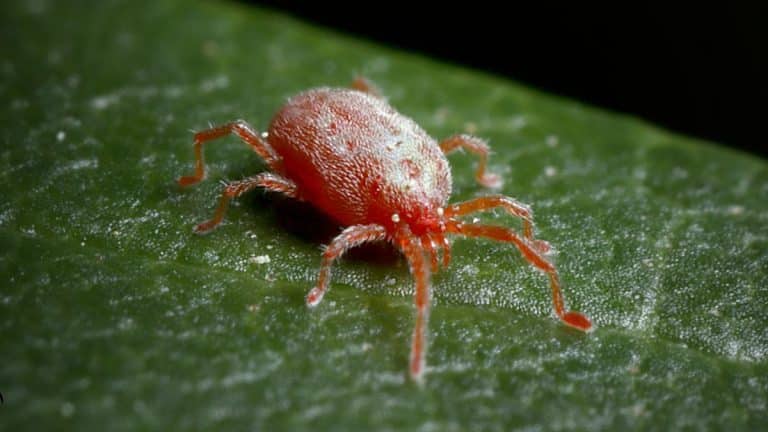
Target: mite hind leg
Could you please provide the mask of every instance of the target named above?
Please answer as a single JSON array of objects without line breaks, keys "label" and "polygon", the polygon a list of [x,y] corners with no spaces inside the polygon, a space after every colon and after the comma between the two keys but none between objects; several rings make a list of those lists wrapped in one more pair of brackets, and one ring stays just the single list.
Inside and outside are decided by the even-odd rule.
[{"label": "mite hind leg", "polygon": [[228,183],[223,190],[217,207],[215,211],[214,215],[211,219],[196,226],[194,231],[201,234],[209,232],[221,223],[226,212],[230,200],[237,197],[258,187],[261,187],[270,191],[277,192],[292,198],[298,198],[298,190],[296,185],[293,181],[273,173],[262,173],[255,176]]},{"label": "mite hind leg", "polygon": [[477,137],[465,134],[458,134],[450,137],[440,142],[440,147],[446,155],[460,148],[465,149],[474,154],[479,158],[478,164],[475,175],[476,181],[484,187],[493,188],[500,188],[503,182],[500,175],[486,172],[487,161],[490,153],[490,148],[485,141]]},{"label": "mite hind leg", "polygon": [[253,127],[243,120],[237,120],[226,124],[197,132],[194,136],[195,172],[193,175],[183,176],[178,179],[179,186],[188,186],[193,185],[201,181],[205,178],[205,168],[202,147],[205,143],[225,136],[230,134],[234,134],[241,138],[248,145],[265,161],[272,171],[281,172],[282,159],[274,150],[259,134]]}]

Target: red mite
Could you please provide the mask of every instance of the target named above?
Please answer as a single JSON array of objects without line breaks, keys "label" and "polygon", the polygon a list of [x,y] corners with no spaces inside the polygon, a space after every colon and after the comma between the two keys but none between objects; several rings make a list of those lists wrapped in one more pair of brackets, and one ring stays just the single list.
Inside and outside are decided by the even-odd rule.
[{"label": "red mite", "polygon": [[[438,143],[411,119],[399,113],[380,97],[375,89],[363,79],[356,79],[352,89],[322,88],[312,89],[292,97],[274,117],[264,138],[245,121],[240,120],[199,132],[194,136],[195,174],[179,178],[178,184],[187,186],[200,182],[205,176],[202,148],[204,143],[234,133],[250,146],[269,165],[270,171],[227,184],[213,218],[197,226],[194,231],[202,233],[212,230],[222,221],[229,200],[259,187],[310,203],[346,227],[324,250],[317,283],[306,296],[306,303],[313,308],[321,301],[328,288],[332,263],[350,249],[367,242],[388,241],[404,254],[415,281],[416,316],[410,355],[410,375],[420,383],[425,368],[426,330],[430,299],[430,274],[449,264],[452,252],[446,234],[485,238],[514,244],[528,262],[548,275],[552,292],[554,311],[565,324],[583,331],[591,330],[591,321],[582,313],[566,311],[555,266],[547,259],[548,243],[534,238],[532,213],[529,207],[509,197],[497,195],[477,198],[455,204],[448,204],[452,182],[446,154],[458,149],[466,149],[480,158],[475,177],[485,187],[499,187],[501,178],[485,172],[489,148],[483,140],[469,135],[455,135]],[[499,207],[522,221],[522,235],[510,228],[465,222],[461,218],[470,214]]]}]

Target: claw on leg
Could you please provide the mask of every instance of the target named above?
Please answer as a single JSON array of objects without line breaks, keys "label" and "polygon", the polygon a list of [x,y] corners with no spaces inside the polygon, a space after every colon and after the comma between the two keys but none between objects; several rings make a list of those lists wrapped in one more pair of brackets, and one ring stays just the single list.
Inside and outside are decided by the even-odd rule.
[{"label": "claw on leg", "polygon": [[321,301],[326,291],[317,287],[313,287],[307,295],[306,302],[309,307],[314,307],[318,305]]}]

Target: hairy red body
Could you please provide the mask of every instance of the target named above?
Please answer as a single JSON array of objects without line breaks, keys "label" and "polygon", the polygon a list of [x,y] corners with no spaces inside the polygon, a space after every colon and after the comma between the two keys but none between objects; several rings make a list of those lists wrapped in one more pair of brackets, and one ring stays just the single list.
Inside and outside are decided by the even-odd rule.
[{"label": "hairy red body", "polygon": [[392,214],[398,214],[402,221],[414,226],[435,214],[436,209],[445,205],[451,192],[451,177],[448,162],[436,141],[412,120],[398,113],[384,101],[357,90],[321,88],[302,93],[292,98],[275,116],[269,128],[268,142],[283,159],[282,175],[294,181],[301,192],[301,198],[311,203],[346,226],[362,224],[377,224],[385,227],[390,234],[395,232]]},{"label": "hairy red body", "polygon": [[[314,307],[321,301],[328,288],[332,264],[349,249],[366,242],[387,241],[395,245],[405,256],[415,281],[414,299],[416,314],[409,369],[412,377],[420,382],[425,368],[426,334],[430,295],[430,274],[439,271],[442,257],[442,267],[448,267],[451,255],[447,234],[485,238],[514,244],[528,262],[549,276],[555,314],[566,324],[584,331],[592,329],[591,321],[581,313],[566,311],[555,266],[547,259],[548,243],[534,238],[532,212],[527,206],[509,197],[497,195],[478,198],[453,205],[447,204],[451,191],[451,173],[445,154],[462,147],[480,157],[475,179],[484,186],[497,187],[501,182],[499,177],[485,172],[489,148],[483,140],[467,135],[456,135],[438,143],[411,119],[399,113],[377,95],[366,81],[357,79],[351,89],[318,88],[304,92],[290,99],[273,118],[265,139],[244,121],[236,121],[195,134],[196,171],[194,175],[179,178],[179,185],[186,186],[197,183],[205,177],[202,146],[206,142],[234,132],[265,160],[271,171],[227,184],[213,218],[195,227],[196,232],[208,232],[222,221],[229,200],[257,187],[262,187],[312,204],[346,227],[325,249],[316,285],[307,295],[307,304]],[[463,222],[460,218],[469,214],[499,207],[522,220],[523,228],[521,235],[509,228]]]}]

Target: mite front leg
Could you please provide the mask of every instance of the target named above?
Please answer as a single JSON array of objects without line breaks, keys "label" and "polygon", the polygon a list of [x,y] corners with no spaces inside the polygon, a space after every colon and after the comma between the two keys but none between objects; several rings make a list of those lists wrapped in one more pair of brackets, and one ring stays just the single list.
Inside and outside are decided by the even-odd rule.
[{"label": "mite front leg", "polygon": [[263,140],[255,130],[246,122],[242,120],[238,120],[233,122],[220,126],[197,132],[194,137],[195,171],[193,175],[180,177],[178,180],[179,185],[184,186],[189,186],[197,183],[203,180],[205,176],[204,158],[203,156],[202,147],[205,143],[225,136],[233,133],[237,135],[255,151],[268,165],[272,171],[281,172],[282,159],[267,142]]},{"label": "mite front leg", "polygon": [[316,306],[322,299],[327,290],[331,275],[331,268],[334,261],[339,258],[348,250],[367,242],[377,241],[386,239],[386,231],[384,227],[376,224],[369,225],[354,225],[347,228],[334,238],[324,251],[322,262],[318,278],[317,284],[308,294],[306,298],[307,305],[311,307]]},{"label": "mite front leg", "polygon": [[448,206],[445,210],[445,217],[453,217],[464,216],[476,212],[490,210],[496,208],[501,207],[509,214],[521,219],[523,224],[523,235],[529,242],[533,243],[540,252],[545,253],[549,252],[550,246],[546,241],[534,239],[534,227],[532,210],[526,205],[510,197],[498,195],[494,196],[481,197]]},{"label": "mite front leg", "polygon": [[422,249],[419,240],[406,233],[399,241],[399,245],[409,264],[411,273],[415,281],[414,301],[416,308],[416,316],[412,340],[409,368],[412,379],[419,384],[423,384],[423,375],[426,363],[426,355],[427,343],[426,332],[430,302],[430,271]]},{"label": "mite front leg", "polygon": [[590,320],[584,315],[578,312],[566,311],[560,285],[558,274],[553,264],[525,240],[517,235],[513,230],[506,228],[486,225],[470,224],[450,220],[446,225],[447,231],[469,237],[481,237],[514,244],[529,263],[548,274],[552,293],[554,310],[558,317],[567,325],[583,331],[589,331],[592,327]]},{"label": "mite front leg", "polygon": [[485,187],[492,188],[500,188],[502,184],[502,180],[499,175],[485,172],[490,149],[486,142],[480,138],[464,134],[460,134],[448,138],[444,140],[439,144],[444,153],[448,154],[459,148],[464,148],[478,156],[479,160],[475,175],[476,181]]},{"label": "mite front leg", "polygon": [[289,197],[298,198],[298,192],[296,184],[290,180],[273,173],[262,173],[255,176],[232,182],[226,185],[221,195],[219,203],[214,214],[213,218],[196,226],[194,231],[201,234],[209,232],[221,223],[226,212],[230,200],[252,190],[257,187],[262,187],[268,190],[281,193]]},{"label": "mite front leg", "polygon": [[429,255],[431,270],[432,273],[436,273],[439,269],[439,265],[438,254],[437,249],[439,246],[430,235],[424,235],[420,240],[422,249]]},{"label": "mite front leg", "polygon": [[443,257],[442,264],[445,269],[449,266],[451,259],[451,246],[449,242],[447,237],[446,237],[441,233],[437,233],[433,235],[437,238],[438,243],[442,245],[442,249]]}]

